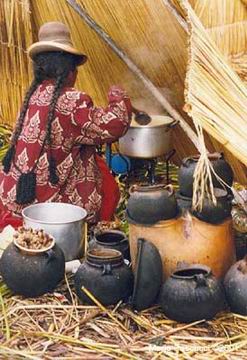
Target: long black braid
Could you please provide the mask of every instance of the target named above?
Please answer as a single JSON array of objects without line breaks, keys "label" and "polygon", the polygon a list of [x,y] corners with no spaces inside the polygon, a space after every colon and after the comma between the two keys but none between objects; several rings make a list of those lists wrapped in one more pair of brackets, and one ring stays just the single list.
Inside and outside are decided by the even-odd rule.
[{"label": "long black braid", "polygon": [[52,126],[52,122],[54,118],[55,109],[57,101],[59,97],[65,81],[66,81],[67,76],[66,72],[65,74],[58,76],[54,88],[54,90],[49,110],[47,121],[46,136],[47,140],[46,141],[50,151],[49,158],[49,171],[50,175],[49,179],[52,184],[54,185],[58,183],[59,179],[56,173],[56,163],[54,158],[52,155],[52,151],[51,147],[52,143],[51,132]]},{"label": "long black braid", "polygon": [[20,114],[15,127],[14,132],[12,136],[10,146],[5,155],[5,156],[2,161],[3,166],[5,174],[6,173],[8,173],[10,169],[12,160],[14,159],[16,148],[16,144],[23,127],[24,122],[26,113],[28,108],[30,98],[38,86],[39,85],[39,81],[38,79],[34,79],[32,83],[25,96]]},{"label": "long black braid", "polygon": [[[52,140],[51,135],[52,123],[54,116],[56,104],[61,93],[62,89],[70,71],[74,71],[78,65],[80,60],[77,56],[64,52],[46,52],[36,55],[33,64],[34,75],[34,79],[26,94],[20,114],[12,137],[11,144],[3,160],[4,172],[8,174],[12,162],[21,174],[17,184],[17,191],[16,199],[17,203],[22,204],[33,202],[36,196],[35,192],[36,188],[36,176],[34,172],[45,145],[47,144],[49,148],[49,171],[50,175],[49,179],[52,184],[56,185],[59,179],[56,173],[56,162],[52,155],[52,148],[51,150]],[[22,173],[21,171],[14,162],[17,141],[22,131],[23,126],[30,99],[32,95],[39,85],[46,79],[51,79],[55,80],[54,90],[49,108],[47,119],[45,140],[42,146],[41,151],[32,170],[27,173]]]}]

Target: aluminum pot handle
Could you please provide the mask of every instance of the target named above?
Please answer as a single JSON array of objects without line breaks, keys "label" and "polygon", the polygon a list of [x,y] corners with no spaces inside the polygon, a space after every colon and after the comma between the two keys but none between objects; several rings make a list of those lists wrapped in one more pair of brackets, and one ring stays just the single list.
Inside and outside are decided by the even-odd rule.
[{"label": "aluminum pot handle", "polygon": [[195,286],[198,287],[205,287],[207,286],[207,282],[205,276],[202,274],[197,274],[193,276],[195,277],[194,278],[195,280],[197,285]]},{"label": "aluminum pot handle", "polygon": [[47,262],[48,263],[52,261],[56,258],[56,255],[53,249],[50,249],[45,252],[45,253],[47,256],[48,257]]},{"label": "aluminum pot handle", "polygon": [[129,194],[133,194],[134,192],[138,191],[139,186],[135,184],[133,185],[131,185],[129,189]]},{"label": "aluminum pot handle", "polygon": [[167,126],[167,130],[165,131],[168,131],[172,128],[176,126],[179,122],[179,120],[174,120],[169,124]]}]

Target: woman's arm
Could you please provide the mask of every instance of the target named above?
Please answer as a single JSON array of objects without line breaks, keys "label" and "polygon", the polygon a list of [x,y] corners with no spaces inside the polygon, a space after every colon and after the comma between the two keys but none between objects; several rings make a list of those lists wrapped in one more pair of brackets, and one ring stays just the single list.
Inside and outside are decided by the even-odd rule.
[{"label": "woman's arm", "polygon": [[109,104],[105,109],[94,107],[93,103],[90,97],[84,94],[81,94],[76,112],[73,116],[74,121],[78,127],[79,131],[77,136],[74,142],[90,145],[95,145],[114,142],[120,137],[124,135],[128,128],[130,123],[132,110],[131,111],[132,106],[129,98],[124,90],[117,86],[112,86],[110,89],[108,94]]}]

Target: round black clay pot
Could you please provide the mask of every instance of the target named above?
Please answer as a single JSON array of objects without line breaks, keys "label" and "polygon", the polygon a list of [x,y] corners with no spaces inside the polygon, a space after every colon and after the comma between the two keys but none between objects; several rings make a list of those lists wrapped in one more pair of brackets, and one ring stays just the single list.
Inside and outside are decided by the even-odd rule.
[{"label": "round black clay pot", "polygon": [[129,217],[134,221],[140,224],[153,224],[159,221],[174,218],[177,216],[179,210],[178,209],[177,203],[172,186],[170,185],[165,186],[161,184],[162,185],[155,185],[145,186],[133,185],[130,189],[130,197],[127,204],[127,212]]},{"label": "round black clay pot", "polygon": [[223,285],[211,274],[211,270],[207,267],[202,265],[191,265],[189,267],[175,271],[165,282],[161,290],[160,303],[165,315],[169,318],[181,322],[191,322],[203,319],[212,319],[217,313],[225,308],[225,297]]},{"label": "round black clay pot", "polygon": [[[196,156],[193,156],[183,159],[182,164],[179,170],[178,177],[180,191],[181,195],[188,197],[193,197],[193,177],[196,165],[199,159],[199,155]],[[222,153],[215,153],[209,155],[209,159],[212,164],[214,170],[219,177],[230,186],[232,186],[233,180],[233,171],[230,165],[225,161]],[[213,186],[216,188],[223,188],[223,187],[216,178],[214,174],[212,174]],[[230,189],[227,189],[228,193],[232,193]]]},{"label": "round black clay pot", "polygon": [[179,192],[176,192],[176,197],[178,206],[180,210],[190,210],[192,205],[192,198],[184,196]]},{"label": "round black clay pot", "polygon": [[82,287],[84,287],[91,292],[93,296],[97,299],[104,305],[116,304],[119,300],[127,300],[132,293],[133,287],[133,275],[131,270],[124,262],[123,256],[119,251],[111,249],[92,249],[87,252],[86,259],[81,265],[75,275],[75,288],[78,296],[82,301],[83,303],[94,304],[94,302],[83,292]]},{"label": "round black clay pot", "polygon": [[53,248],[46,251],[25,251],[20,249],[12,242],[4,251],[0,261],[0,272],[6,285],[16,294],[25,296],[26,297],[37,297],[54,290],[60,281],[64,278],[65,268],[65,258],[62,250],[55,244]]},{"label": "round black clay pot", "polygon": [[247,255],[245,258],[239,261],[233,265],[228,271],[225,277],[224,282],[227,300],[232,312],[237,313],[243,315],[247,315]]},{"label": "round black clay pot", "polygon": [[217,188],[216,189],[215,187],[214,192],[217,202],[215,206],[212,201],[208,199],[204,199],[202,209],[201,211],[197,210],[193,210],[193,215],[197,217],[199,219],[208,223],[214,224],[218,224],[222,222],[226,219],[230,217],[231,217],[232,203],[232,195],[228,194],[225,190]]},{"label": "round black clay pot", "polygon": [[89,243],[88,248],[89,250],[94,249],[102,249],[106,248],[109,249],[109,248],[117,250],[121,252],[124,258],[130,260],[129,243],[128,239],[125,234],[124,232],[116,230],[96,230],[93,235]]}]

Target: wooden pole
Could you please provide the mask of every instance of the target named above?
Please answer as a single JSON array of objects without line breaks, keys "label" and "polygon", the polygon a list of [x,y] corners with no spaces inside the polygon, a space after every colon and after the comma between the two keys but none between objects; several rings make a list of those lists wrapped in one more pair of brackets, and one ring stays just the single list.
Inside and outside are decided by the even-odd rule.
[{"label": "wooden pole", "polygon": [[143,73],[128,56],[123,50],[119,48],[112,38],[102,29],[78,3],[74,0],[66,0],[67,2],[80,16],[112,49],[126,64],[131,71],[141,80],[146,88],[156,99],[170,115],[173,118],[178,121],[181,127],[198,150],[201,153],[201,148],[200,143],[196,134],[180,114],[170,103],[167,99],[149,79]]}]

